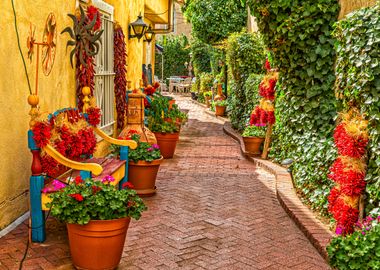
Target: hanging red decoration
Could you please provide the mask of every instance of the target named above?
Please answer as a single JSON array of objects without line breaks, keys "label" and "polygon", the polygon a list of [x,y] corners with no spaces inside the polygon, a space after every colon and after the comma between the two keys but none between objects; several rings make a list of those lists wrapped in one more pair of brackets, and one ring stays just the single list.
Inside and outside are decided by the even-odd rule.
[{"label": "hanging red decoration", "polygon": [[91,6],[88,7],[87,10],[88,23],[92,22],[96,16],[96,21],[94,25],[93,30],[96,31],[100,29],[101,27],[101,15],[97,7],[91,5]]},{"label": "hanging red decoration", "polygon": [[338,150],[338,157],[330,168],[329,178],[336,183],[335,187],[331,189],[328,199],[329,205],[329,211],[333,216],[336,221],[336,233],[345,235],[353,232],[355,223],[358,221],[359,216],[358,205],[360,196],[365,189],[366,185],[365,179],[366,169],[366,165],[365,161],[366,155],[366,148],[369,140],[367,127],[368,123],[364,119],[354,108],[350,112],[343,114],[341,123],[337,125],[334,134],[335,144]]},{"label": "hanging red decoration", "polygon": [[87,109],[87,120],[89,124],[96,127],[101,121],[101,112],[100,108],[96,107],[89,107],[91,108]]},{"label": "hanging red decoration", "polygon": [[115,76],[114,80],[115,88],[114,87],[116,105],[117,115],[117,128],[122,129],[124,125],[124,121],[127,109],[126,91],[127,87],[126,72],[127,74],[126,65],[127,67],[126,56],[127,58],[126,47],[125,36],[122,28],[116,24],[114,32],[114,66]]}]

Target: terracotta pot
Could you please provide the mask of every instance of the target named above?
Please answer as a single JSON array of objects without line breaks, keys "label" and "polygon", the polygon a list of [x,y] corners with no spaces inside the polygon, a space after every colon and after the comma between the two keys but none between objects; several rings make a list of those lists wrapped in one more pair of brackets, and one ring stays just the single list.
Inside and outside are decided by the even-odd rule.
[{"label": "terracotta pot", "polygon": [[217,106],[216,104],[215,109],[215,115],[218,116],[224,116],[225,114],[226,106]]},{"label": "terracotta pot", "polygon": [[243,137],[245,148],[246,151],[253,155],[259,155],[261,154],[261,150],[260,148],[262,144],[265,140],[265,138],[261,137]]},{"label": "terracotta pot", "polygon": [[160,150],[162,155],[165,159],[172,158],[173,158],[177,142],[179,139],[179,132],[175,133],[158,133],[154,132],[155,135],[157,140],[157,144],[160,146]]},{"label": "terracotta pot", "polygon": [[73,263],[76,268],[81,269],[102,270],[115,269],[118,265],[120,261],[130,220],[130,217],[111,220],[91,220],[87,225],[71,224],[67,224],[70,250]]},{"label": "terracotta pot", "polygon": [[169,100],[169,109],[172,109],[172,105],[175,104],[175,99],[171,99],[173,100]]},{"label": "terracotta pot", "polygon": [[143,161],[139,161],[136,163],[132,161],[129,162],[128,175],[128,181],[133,184],[136,191],[138,195],[147,196],[153,196],[156,192],[156,179],[159,167],[163,160],[163,156],[160,159],[149,162]]}]

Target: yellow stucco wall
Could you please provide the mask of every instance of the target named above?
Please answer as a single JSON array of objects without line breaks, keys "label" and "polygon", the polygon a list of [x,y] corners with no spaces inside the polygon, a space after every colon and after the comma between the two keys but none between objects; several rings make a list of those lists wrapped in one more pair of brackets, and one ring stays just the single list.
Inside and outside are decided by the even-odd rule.
[{"label": "yellow stucco wall", "polygon": [[[30,108],[26,101],[29,93],[20,55],[19,55],[13,21],[13,13],[10,1],[0,1],[0,7],[3,12],[0,27],[2,38],[0,45],[0,90],[2,94],[0,101],[0,126],[3,130],[0,134],[0,230],[28,210],[28,196],[31,156],[27,146],[28,115]],[[31,21],[36,27],[35,37],[37,41],[41,40],[46,19],[49,13],[53,12],[56,16],[58,30],[58,38],[56,58],[51,74],[47,77],[40,73],[39,80],[39,92],[41,112],[46,113],[52,112],[60,108],[75,106],[75,73],[69,62],[69,55],[66,51],[66,43],[69,36],[59,34],[66,26],[72,25],[72,21],[67,17],[67,13],[74,13],[77,0],[57,0],[51,1],[37,0],[33,1],[25,0],[15,0],[21,46],[25,57],[27,53],[26,42]],[[144,15],[146,0],[104,0],[114,7],[114,18],[122,27],[126,36],[128,58],[127,79],[132,81],[132,86],[137,87],[142,75],[143,51],[144,41],[135,39],[128,40],[128,23],[135,21],[140,12]],[[27,68],[34,92],[35,72],[35,60],[31,63],[27,59]],[[100,144],[98,154],[105,153],[108,146]],[[156,2],[167,3],[167,0],[160,0]],[[156,13],[162,9],[158,4]]]},{"label": "yellow stucco wall", "polygon": [[376,4],[376,0],[340,0],[341,9],[340,13],[339,18],[342,18],[347,14],[355,10],[360,8],[372,6]]},{"label": "yellow stucco wall", "polygon": [[145,0],[146,16],[150,18],[151,20],[158,21],[161,23],[168,23],[168,14],[169,10],[168,5],[169,0]]},{"label": "yellow stucco wall", "polygon": [[[27,147],[28,113],[30,108],[27,103],[27,98],[29,94],[21,59],[17,47],[16,38],[13,21],[13,15],[10,1],[1,1],[0,7],[2,11],[2,17],[0,27],[1,38],[0,49],[0,89],[2,98],[0,100],[0,126],[2,130],[0,134],[0,153],[1,157],[0,168],[0,229],[4,227],[28,210],[28,196],[26,192],[29,187],[29,181],[31,161],[31,156]],[[45,112],[52,111],[58,108],[71,106],[75,106],[75,89],[74,72],[69,63],[69,59],[65,49],[67,37],[58,34],[57,55],[51,75],[47,77],[40,73],[39,80],[39,91],[41,111]],[[15,5],[17,14],[20,40],[24,55],[27,55],[26,42],[29,30],[29,23],[32,22],[36,27],[35,37],[37,41],[41,41],[46,18],[51,11],[56,15],[58,29],[59,33],[70,21],[66,14],[73,11],[75,7],[75,1],[59,0],[49,1],[35,0],[32,5],[30,0],[16,0]],[[27,59],[27,66],[33,89],[35,80],[35,60],[31,63]]]}]

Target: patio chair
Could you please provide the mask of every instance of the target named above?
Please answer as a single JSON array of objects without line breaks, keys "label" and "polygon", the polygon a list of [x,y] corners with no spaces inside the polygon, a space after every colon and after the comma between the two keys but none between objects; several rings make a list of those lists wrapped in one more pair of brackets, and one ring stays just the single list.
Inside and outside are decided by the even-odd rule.
[{"label": "patio chair", "polygon": [[177,85],[178,91],[184,93],[190,92],[192,83],[192,79],[193,78],[189,77],[187,78]]}]

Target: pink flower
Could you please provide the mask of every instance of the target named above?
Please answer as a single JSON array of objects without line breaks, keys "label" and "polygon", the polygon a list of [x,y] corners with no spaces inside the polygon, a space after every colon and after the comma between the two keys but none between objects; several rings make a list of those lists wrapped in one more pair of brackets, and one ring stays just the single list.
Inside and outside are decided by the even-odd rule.
[{"label": "pink flower", "polygon": [[106,176],[102,179],[102,183],[109,183],[115,181],[115,178],[113,176],[109,175],[107,176]]},{"label": "pink flower", "polygon": [[57,191],[61,189],[66,187],[66,184],[65,184],[60,181],[55,179],[56,180],[53,180],[52,184],[54,188],[55,191]]},{"label": "pink flower", "polygon": [[153,151],[153,148],[151,147],[146,150],[150,152]]},{"label": "pink flower", "polygon": [[157,144],[153,144],[152,147],[157,150],[160,149],[159,145]]}]

